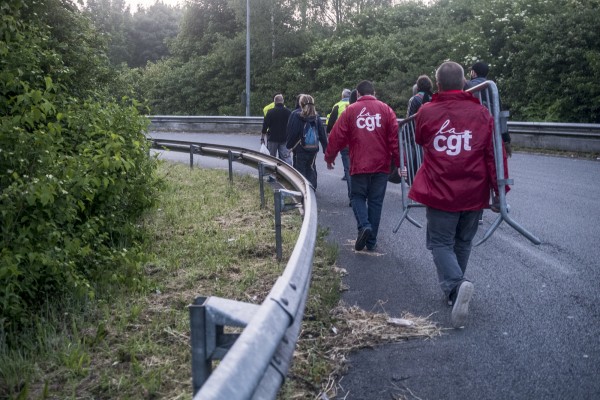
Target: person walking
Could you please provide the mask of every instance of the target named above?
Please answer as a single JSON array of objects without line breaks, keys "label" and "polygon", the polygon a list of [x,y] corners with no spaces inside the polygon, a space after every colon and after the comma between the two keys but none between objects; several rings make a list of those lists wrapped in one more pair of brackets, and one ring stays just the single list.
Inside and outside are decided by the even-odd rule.
[{"label": "person walking", "polygon": [[431,79],[426,75],[422,75],[417,78],[416,87],[416,92],[409,100],[406,117],[409,117],[415,114],[424,103],[430,102],[433,94],[432,91],[433,85]]},{"label": "person walking", "polygon": [[[273,100],[274,101],[270,103],[263,107],[263,114],[265,117],[268,112],[269,111],[275,107],[275,101]],[[274,98],[276,96],[275,94]]]},{"label": "person walking", "polygon": [[358,233],[355,245],[355,250],[360,251],[366,248],[371,251],[377,247],[377,238],[382,209],[391,165],[399,166],[398,124],[396,115],[390,107],[376,98],[373,84],[366,80],[359,83],[357,87],[357,101],[347,107],[335,124],[329,137],[329,144],[325,153],[325,159],[328,169],[334,169],[336,155],[345,147],[349,146],[351,186],[351,203],[357,223]]},{"label": "person walking", "polygon": [[317,172],[315,163],[320,143],[324,152],[328,145],[327,136],[322,122],[319,115],[317,114],[313,97],[307,94],[299,95],[298,104],[300,108],[291,113],[286,129],[287,141],[286,145],[288,150],[293,152],[293,167],[301,173],[311,184],[316,191],[317,188]]},{"label": "person walking", "polygon": [[[490,191],[494,192],[494,204],[498,195],[498,188],[493,145],[493,119],[487,109],[471,94],[463,91],[464,83],[464,70],[459,64],[449,61],[440,65],[436,72],[438,93],[433,95],[432,101],[423,105],[416,115],[415,142],[423,147],[424,159],[407,197],[426,206],[427,229],[426,234],[426,246],[432,253],[441,289],[452,308],[451,323],[456,328],[464,326],[468,315],[468,309],[474,290],[473,283],[464,278],[472,246],[472,241],[478,229],[478,221],[484,208],[489,207]],[[504,175],[508,177],[507,168]]]},{"label": "person walking", "polygon": [[274,108],[270,109],[265,116],[263,122],[261,139],[261,143],[265,143],[265,137],[266,139],[266,145],[272,157],[278,156],[282,160],[292,166],[292,159],[286,145],[287,141],[286,130],[289,117],[291,112],[284,104],[284,96],[278,93],[274,98]]},{"label": "person walking", "polygon": [[[489,66],[485,62],[479,61],[472,65],[469,74],[471,79],[465,83],[464,90],[474,87],[486,81],[489,70]],[[507,128],[505,132],[501,132],[503,143],[508,157],[512,157],[512,151],[511,138]],[[481,103],[489,107],[490,111],[492,108],[488,101],[488,91],[483,89],[480,94]]]},{"label": "person walking", "polygon": [[[341,115],[349,104],[350,97],[351,93],[351,89],[343,89],[341,96],[341,100],[334,105],[327,119],[327,134],[330,134],[332,129],[340,115]],[[349,172],[350,166],[349,149],[346,147],[340,151],[340,154],[344,170],[344,175],[341,179],[346,181],[348,197],[350,200],[351,194],[351,189],[350,176]]]}]

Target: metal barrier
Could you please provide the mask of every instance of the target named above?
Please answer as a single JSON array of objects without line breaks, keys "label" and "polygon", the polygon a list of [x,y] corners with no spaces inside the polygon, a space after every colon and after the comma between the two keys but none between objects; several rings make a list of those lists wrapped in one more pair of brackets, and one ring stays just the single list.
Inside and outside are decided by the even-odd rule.
[{"label": "metal barrier", "polygon": [[[585,152],[600,152],[600,124],[582,124],[554,123],[520,122],[510,121],[507,126],[515,145],[529,148]],[[148,116],[151,123],[150,127],[151,131],[222,133],[247,133],[258,134],[262,127],[263,117],[213,116],[158,116]]]},{"label": "metal barrier", "polygon": [[[301,197],[304,216],[298,239],[284,271],[260,306],[216,297],[198,297],[189,308],[190,312],[193,381],[194,399],[225,399],[229,400],[244,399],[275,399],[287,373],[299,334],[308,295],[317,230],[317,211],[315,194],[309,182],[292,167],[273,157],[246,149],[227,146],[160,139],[152,139],[152,148],[190,153],[190,166],[193,167],[194,154],[229,159],[231,180],[231,165],[234,161],[257,166],[260,171],[269,170],[278,175],[296,191],[286,190],[274,191],[275,207],[280,211],[290,207],[283,202],[285,197]],[[244,327],[241,334],[224,333],[224,326]],[[211,361],[216,359],[222,360],[213,373]]]},{"label": "metal barrier", "polygon": [[[513,180],[504,176],[504,160],[501,133],[506,124],[507,113],[500,112],[499,105],[499,97],[497,87],[493,81],[487,81],[467,90],[473,93],[490,112],[494,119],[493,139],[495,160],[499,193],[500,212],[498,216],[485,233],[482,239],[474,245],[478,246],[483,243],[493,234],[500,224],[504,221],[536,245],[542,243],[539,239],[515,221],[508,215],[509,207],[506,201],[506,185],[513,185]],[[423,150],[415,141],[415,128],[414,123],[415,115],[400,121],[399,137],[400,153],[400,169],[402,170],[406,167],[410,184],[423,160]],[[396,233],[405,219],[421,229],[422,225],[408,215],[410,208],[424,206],[408,199],[408,183],[403,176],[401,179],[402,207],[403,214],[393,232]]]}]

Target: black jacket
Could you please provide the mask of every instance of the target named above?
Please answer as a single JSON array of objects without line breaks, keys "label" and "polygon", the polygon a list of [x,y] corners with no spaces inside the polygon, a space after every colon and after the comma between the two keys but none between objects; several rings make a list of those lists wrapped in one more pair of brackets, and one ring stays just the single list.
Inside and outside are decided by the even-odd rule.
[{"label": "black jacket", "polygon": [[262,133],[264,134],[269,133],[268,140],[274,142],[286,142],[286,128],[291,111],[282,104],[276,104],[274,108],[268,111],[264,118],[263,122]]}]

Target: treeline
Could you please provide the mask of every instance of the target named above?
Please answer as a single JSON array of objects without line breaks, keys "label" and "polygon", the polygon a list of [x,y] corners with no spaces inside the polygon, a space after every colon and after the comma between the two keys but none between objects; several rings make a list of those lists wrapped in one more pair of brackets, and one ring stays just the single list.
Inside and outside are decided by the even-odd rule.
[{"label": "treeline", "polygon": [[[282,92],[291,106],[297,93],[309,93],[315,96],[319,111],[326,112],[338,100],[342,88],[351,87],[364,78],[374,81],[379,98],[390,104],[403,117],[417,75],[428,74],[433,78],[435,69],[442,61],[449,59],[459,62],[467,69],[477,60],[483,60],[491,66],[489,78],[497,81],[505,109],[510,109],[513,120],[575,122],[600,122],[600,27],[599,0],[439,0],[434,2],[377,0],[254,0],[250,3],[251,51],[251,115],[258,115],[275,93]],[[121,66],[119,94],[126,90],[147,101],[153,114],[205,115],[244,115],[246,2],[241,0],[187,0],[181,9],[159,3],[132,14],[121,0],[89,0],[83,11],[110,40],[109,53],[114,66]]]}]

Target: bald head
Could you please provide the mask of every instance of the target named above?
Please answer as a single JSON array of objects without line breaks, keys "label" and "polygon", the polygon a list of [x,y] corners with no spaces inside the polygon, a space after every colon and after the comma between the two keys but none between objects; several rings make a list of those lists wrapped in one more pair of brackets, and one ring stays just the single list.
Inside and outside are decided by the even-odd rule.
[{"label": "bald head", "polygon": [[436,71],[436,78],[437,84],[439,91],[459,90],[463,89],[465,80],[464,75],[464,71],[461,65],[455,62],[447,61],[440,65]]}]

